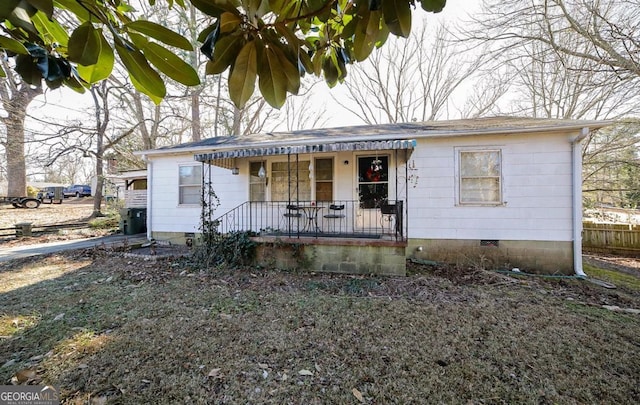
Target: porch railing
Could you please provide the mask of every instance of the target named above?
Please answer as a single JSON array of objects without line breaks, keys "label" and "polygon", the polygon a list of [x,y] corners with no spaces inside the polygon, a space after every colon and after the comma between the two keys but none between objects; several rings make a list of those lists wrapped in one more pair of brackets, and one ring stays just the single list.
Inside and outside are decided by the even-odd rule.
[{"label": "porch railing", "polygon": [[314,237],[346,237],[404,240],[406,235],[406,221],[403,201],[387,201],[373,205],[351,200],[337,200],[329,202],[299,201],[295,202],[246,202],[217,218],[219,232],[225,234],[236,231],[251,231],[262,236]]}]

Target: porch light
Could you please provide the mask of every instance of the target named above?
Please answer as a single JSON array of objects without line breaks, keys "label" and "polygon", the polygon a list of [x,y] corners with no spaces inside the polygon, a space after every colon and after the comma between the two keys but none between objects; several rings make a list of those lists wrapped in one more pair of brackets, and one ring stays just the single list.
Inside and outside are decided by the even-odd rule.
[{"label": "porch light", "polygon": [[232,176],[233,175],[239,175],[239,168],[237,167],[235,167],[231,169]]},{"label": "porch light", "polygon": [[266,177],[266,171],[264,167],[262,161],[261,164],[260,168],[258,172],[258,176],[263,179]]}]

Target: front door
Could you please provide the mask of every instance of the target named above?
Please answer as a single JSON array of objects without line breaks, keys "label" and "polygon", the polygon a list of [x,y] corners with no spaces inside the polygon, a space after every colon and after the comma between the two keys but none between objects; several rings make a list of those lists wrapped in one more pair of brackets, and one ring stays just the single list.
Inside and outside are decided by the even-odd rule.
[{"label": "front door", "polygon": [[355,222],[356,232],[378,234],[382,226],[381,221],[382,217],[380,207],[387,202],[389,193],[389,155],[374,155],[372,156],[359,156],[357,160],[358,165],[357,170],[357,189],[356,220]]}]

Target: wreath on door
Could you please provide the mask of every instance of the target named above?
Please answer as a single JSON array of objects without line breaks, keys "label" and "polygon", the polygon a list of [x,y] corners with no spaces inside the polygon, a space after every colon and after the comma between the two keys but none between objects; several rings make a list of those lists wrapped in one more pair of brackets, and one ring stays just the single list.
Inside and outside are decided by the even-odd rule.
[{"label": "wreath on door", "polygon": [[376,158],[377,159],[373,160],[370,166],[367,170],[366,173],[366,179],[372,182],[377,182],[381,180],[382,172],[382,162],[380,159]]}]

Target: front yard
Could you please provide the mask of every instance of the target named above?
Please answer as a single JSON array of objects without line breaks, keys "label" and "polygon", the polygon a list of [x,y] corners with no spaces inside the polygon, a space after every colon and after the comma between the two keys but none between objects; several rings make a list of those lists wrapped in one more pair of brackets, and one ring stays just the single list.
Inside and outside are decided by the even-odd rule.
[{"label": "front yard", "polygon": [[[0,264],[0,385],[14,382],[60,386],[64,403],[272,403],[276,404],[413,403],[640,403],[640,315],[605,309],[603,305],[640,309],[640,287],[634,278],[622,278],[617,289],[607,289],[589,282],[570,279],[515,278],[488,271],[411,265],[412,274],[404,279],[306,274],[257,269],[199,271],[185,259],[145,260],[96,249],[26,261]],[[615,277],[614,270],[597,270],[600,278]]]}]

